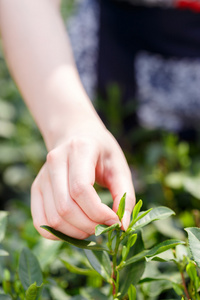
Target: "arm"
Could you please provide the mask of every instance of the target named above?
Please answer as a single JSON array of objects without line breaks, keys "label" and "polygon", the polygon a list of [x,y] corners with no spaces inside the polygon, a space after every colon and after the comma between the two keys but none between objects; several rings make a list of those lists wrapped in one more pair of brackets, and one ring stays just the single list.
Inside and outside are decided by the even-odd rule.
[{"label": "arm", "polygon": [[[131,212],[135,201],[131,175],[124,156],[113,136],[108,132],[95,111],[82,86],[76,69],[67,35],[59,11],[59,4],[57,0],[20,0],[16,1],[8,0],[0,0],[0,27],[6,59],[12,74],[44,138],[48,151],[47,160],[34,182],[32,186],[31,199],[31,206],[34,224],[37,230],[45,237],[53,238],[41,229],[39,225],[46,224],[69,235],[79,238],[85,238],[89,235],[94,233],[94,229],[97,223],[110,225],[118,221],[117,215],[113,212],[117,210],[119,201],[124,192],[127,192],[126,213],[123,222],[124,229],[128,226]],[[114,201],[113,210],[102,204],[93,186],[95,181],[107,187],[111,192]]]}]

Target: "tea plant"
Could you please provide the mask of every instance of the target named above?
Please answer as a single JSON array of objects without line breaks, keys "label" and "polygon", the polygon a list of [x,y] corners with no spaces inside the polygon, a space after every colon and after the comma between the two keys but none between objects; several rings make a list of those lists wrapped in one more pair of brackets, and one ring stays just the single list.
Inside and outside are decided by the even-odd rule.
[{"label": "tea plant", "polygon": [[[101,225],[96,226],[95,234],[98,238],[99,235],[107,233],[107,242],[103,244],[99,244],[94,241],[82,240],[78,240],[65,235],[48,226],[42,226],[42,227],[61,239],[79,248],[83,248],[90,264],[95,271],[101,275],[102,279],[110,285],[110,291],[107,296],[107,299],[127,299],[127,294],[130,299],[136,299],[136,290],[135,286],[140,280],[144,272],[146,262],[157,257],[160,254],[185,242],[175,239],[166,240],[149,249],[144,249],[144,246],[141,235],[141,229],[146,225],[156,220],[162,220],[174,214],[172,210],[166,207],[156,207],[143,212],[140,211],[142,204],[141,199],[136,205],[133,211],[132,219],[128,228],[125,232],[120,229],[120,225],[118,223],[111,226]],[[122,220],[125,207],[125,194],[121,200],[117,214],[120,221]],[[76,267],[72,265],[68,262],[64,262],[69,269],[76,272]],[[88,274],[91,270],[82,269],[82,273]],[[179,290],[183,295],[184,293],[180,286]],[[149,281],[154,279],[145,279]],[[81,274],[81,270],[79,270],[79,274]]]},{"label": "tea plant", "polygon": [[[196,227],[185,228],[188,234],[189,247],[180,239],[172,239],[164,241],[146,249],[143,242],[142,231],[148,231],[151,223],[157,220],[163,220],[175,214],[172,210],[166,207],[156,207],[146,211],[140,211],[142,204],[141,199],[134,208],[130,225],[126,232],[122,231],[118,223],[111,226],[97,225],[95,233],[96,237],[92,240],[78,240],[65,235],[47,226],[41,226],[67,243],[84,250],[85,258],[77,248],[78,260],[84,261],[84,266],[77,266],[74,258],[76,254],[73,247],[70,253],[69,247],[60,242],[54,242],[46,240],[40,237],[32,251],[29,246],[21,249],[17,268],[13,266],[8,266],[3,263],[4,258],[15,255],[13,250],[7,249],[2,242],[5,236],[7,217],[7,212],[0,212],[0,240],[1,246],[0,255],[1,259],[0,270],[0,300],[34,300],[38,299],[67,300],[73,299],[106,300],[128,299],[133,300],[151,300],[162,299],[159,295],[163,293],[165,289],[173,289],[176,294],[173,299],[188,300],[199,300],[200,282],[199,274],[200,260],[200,229]],[[88,283],[92,284],[93,288],[82,288],[74,294],[64,285],[55,286],[60,280],[58,272],[56,281],[46,268],[47,263],[52,265],[52,260],[46,261],[53,253],[60,258],[59,268],[65,266],[71,273],[75,274],[74,280],[78,283],[77,274],[86,276]],[[125,200],[125,194],[121,200],[117,214],[121,221],[123,217]],[[46,249],[38,247],[37,243],[41,240],[51,242]],[[164,268],[164,272],[154,273],[154,269],[161,264]],[[70,273],[61,280],[69,280]],[[62,250],[57,251],[62,244]],[[153,288],[155,297],[151,292]],[[25,243],[19,240],[22,245]]]}]

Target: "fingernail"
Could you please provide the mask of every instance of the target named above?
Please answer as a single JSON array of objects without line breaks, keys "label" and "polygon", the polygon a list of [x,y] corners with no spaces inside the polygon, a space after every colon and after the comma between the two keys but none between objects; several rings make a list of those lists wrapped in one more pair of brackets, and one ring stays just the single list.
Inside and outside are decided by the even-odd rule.
[{"label": "fingernail", "polygon": [[110,220],[105,221],[105,225],[110,226],[114,224],[118,223],[121,228],[121,222],[113,219],[112,219]]},{"label": "fingernail", "polygon": [[127,209],[124,213],[123,219],[122,220],[122,224],[125,231],[128,229],[130,222],[130,217],[131,215],[129,211]]}]

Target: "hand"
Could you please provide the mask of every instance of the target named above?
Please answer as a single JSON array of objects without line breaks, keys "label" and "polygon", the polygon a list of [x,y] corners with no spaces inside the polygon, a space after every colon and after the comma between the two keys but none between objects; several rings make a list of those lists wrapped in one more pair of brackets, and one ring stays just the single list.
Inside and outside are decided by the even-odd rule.
[{"label": "hand", "polygon": [[[122,222],[122,229],[127,229],[130,221],[130,217],[135,201],[134,190],[130,171],[123,153],[113,136],[102,126],[89,122],[84,124],[72,137],[68,137],[66,141],[61,142],[52,150],[48,153],[46,162],[39,173],[32,186],[31,195],[31,207],[34,224],[37,230],[46,238],[55,239],[55,237],[40,227],[42,225],[49,225],[55,229],[75,238],[84,239],[93,234],[94,234],[96,224],[102,224],[111,225],[119,221],[118,216],[116,214],[121,196],[127,192],[125,213]],[[95,182],[109,189],[113,198],[113,210],[102,203],[93,186]]]}]

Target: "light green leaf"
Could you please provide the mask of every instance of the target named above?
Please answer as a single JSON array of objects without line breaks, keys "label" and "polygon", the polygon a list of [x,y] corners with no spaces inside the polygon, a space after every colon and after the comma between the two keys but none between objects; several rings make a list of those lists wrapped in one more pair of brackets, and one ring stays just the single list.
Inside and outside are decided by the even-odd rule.
[{"label": "light green leaf", "polygon": [[[154,208],[143,217],[135,223],[132,227],[133,231],[134,230],[141,228],[150,223],[154,221],[163,219],[167,218],[172,215],[175,214],[172,210],[166,207],[162,206],[160,207],[158,207]],[[139,216],[143,214],[145,212],[141,212],[140,214],[139,212]]]},{"label": "light green leaf", "polygon": [[198,267],[200,267],[200,228],[192,227],[184,229],[187,231],[188,235],[189,245],[191,253],[195,262],[197,263]]},{"label": "light green leaf", "polygon": [[182,296],[184,292],[183,293],[184,290],[182,286],[181,285],[174,282],[172,284],[173,288],[177,295]]},{"label": "light green leaf", "polygon": [[80,268],[71,264],[70,263],[66,261],[61,259],[62,262],[69,271],[76,274],[87,276],[93,276],[91,275],[95,276],[97,275],[96,271],[92,269],[86,269]]},{"label": "light green leaf", "polygon": [[41,294],[42,290],[43,283],[41,286],[37,286],[36,283],[34,283],[30,285],[26,292],[26,300],[34,300],[38,299]]},{"label": "light green leaf", "polygon": [[143,204],[142,200],[139,200],[139,201],[135,206],[132,213],[132,220],[129,227],[133,227],[132,226],[135,222],[142,206]]},{"label": "light green leaf", "polygon": [[149,210],[139,213],[137,219],[136,218],[135,223],[139,221],[141,219],[145,217],[152,209],[151,207]]},{"label": "light green leaf", "polygon": [[[56,285],[52,285],[50,286],[49,287],[50,292],[51,296],[51,299],[58,300],[71,300],[72,298],[72,297],[67,295],[64,290],[64,289]],[[41,300],[43,300],[42,298]]]},{"label": "light green leaf", "polygon": [[109,250],[93,241],[83,240],[76,239],[68,236],[48,226],[44,225],[43,225],[40,227],[46,230],[54,235],[60,239],[70,244],[79,248],[91,250],[98,251],[109,251]]},{"label": "light green leaf", "polygon": [[58,252],[63,243],[62,241],[55,241],[47,239],[45,239],[41,237],[34,248],[33,247],[33,252],[34,254],[37,258],[42,269],[43,271],[48,265],[49,267],[54,260],[55,262],[56,257],[58,256]]},{"label": "light green leaf", "polygon": [[129,300],[136,300],[136,288],[131,284],[128,290],[128,294]]},{"label": "light green leaf", "polygon": [[193,177],[189,178],[190,177],[186,178],[184,182],[184,186],[185,190],[189,192],[192,195],[198,199],[200,199],[200,177]]},{"label": "light green leaf", "polygon": [[94,251],[84,250],[85,253],[92,267],[107,281],[110,279],[112,271],[110,259],[108,253],[104,251]]},{"label": "light green leaf", "polygon": [[122,259],[125,260],[127,255],[127,248],[124,244],[122,250]]},{"label": "light green leaf", "polygon": [[6,251],[2,249],[0,249],[0,256],[9,256],[9,253]]},{"label": "light green leaf", "polygon": [[117,223],[110,226],[102,225],[97,225],[95,228],[95,235],[98,236],[105,233],[117,228],[119,228],[119,224]]},{"label": "light green leaf", "polygon": [[195,282],[195,281],[197,277],[197,273],[196,266],[194,262],[190,261],[188,265],[186,267],[186,271],[189,276],[191,280]]},{"label": "light green leaf", "polygon": [[128,240],[127,246],[129,247],[127,248],[131,248],[135,243],[137,239],[137,234],[134,234],[130,236]]},{"label": "light green leaf", "polygon": [[24,248],[21,253],[20,255],[19,264],[19,277],[22,284],[25,290],[27,290],[31,284],[36,283],[38,287],[39,286],[42,284],[43,280],[43,278],[39,263],[37,259],[33,253],[27,248]]},{"label": "light green leaf", "polygon": [[117,212],[117,214],[119,218],[120,222],[122,219],[124,214],[125,208],[126,192],[121,199],[120,202]]},{"label": "light green leaf", "polygon": [[8,213],[5,211],[0,211],[0,241],[1,243],[4,238],[6,229],[7,221]]}]

